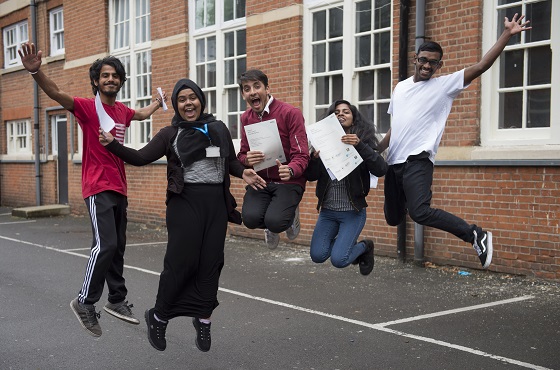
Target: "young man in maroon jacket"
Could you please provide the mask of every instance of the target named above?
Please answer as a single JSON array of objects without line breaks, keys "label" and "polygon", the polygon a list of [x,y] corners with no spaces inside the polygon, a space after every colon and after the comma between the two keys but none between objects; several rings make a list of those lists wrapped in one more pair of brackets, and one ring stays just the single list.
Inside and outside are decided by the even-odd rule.
[{"label": "young man in maroon jacket", "polygon": [[237,158],[247,167],[251,167],[265,160],[265,152],[250,149],[245,129],[247,125],[275,119],[282,144],[286,162],[282,163],[276,159],[276,166],[263,169],[257,172],[268,183],[265,188],[256,190],[248,186],[244,198],[242,210],[243,223],[250,229],[260,228],[265,229],[265,241],[268,248],[275,249],[280,241],[279,233],[286,231],[287,237],[291,240],[295,239],[299,233],[300,227],[298,206],[302,198],[305,188],[306,180],[303,174],[309,162],[309,151],[304,118],[300,110],[288,104],[274,98],[269,91],[268,78],[261,70],[253,69],[241,74],[238,81],[242,91],[242,96],[250,108],[241,116],[242,130],[241,146]]}]

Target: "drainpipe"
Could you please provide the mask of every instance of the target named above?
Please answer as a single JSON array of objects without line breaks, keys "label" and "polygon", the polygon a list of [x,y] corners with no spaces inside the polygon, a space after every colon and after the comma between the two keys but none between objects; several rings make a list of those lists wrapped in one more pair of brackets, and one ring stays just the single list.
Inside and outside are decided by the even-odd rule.
[{"label": "drainpipe", "polygon": [[[36,203],[37,206],[41,205],[41,186],[40,163],[40,145],[39,122],[39,94],[38,85],[34,80],[34,140],[35,162]],[[31,30],[32,42],[37,46],[37,33],[36,10],[36,6],[35,0],[30,0],[31,22]]]},{"label": "drainpipe", "polygon": [[[408,58],[408,32],[409,24],[408,20],[410,11],[410,0],[400,0],[400,14],[399,37],[399,64],[398,71],[399,81],[403,81],[407,78]],[[397,258],[403,262],[406,260],[406,217],[397,227]]]},{"label": "drainpipe", "polygon": [[[415,53],[419,47],[425,40],[425,0],[416,0],[416,10]],[[424,266],[424,226],[416,223],[414,223],[414,264],[420,266]]]}]

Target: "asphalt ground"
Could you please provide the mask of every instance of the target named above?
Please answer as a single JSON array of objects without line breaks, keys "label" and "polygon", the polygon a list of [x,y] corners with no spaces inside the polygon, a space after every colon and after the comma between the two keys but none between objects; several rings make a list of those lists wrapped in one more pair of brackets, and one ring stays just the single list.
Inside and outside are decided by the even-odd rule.
[{"label": "asphalt ground", "polygon": [[101,310],[102,337],[94,338],[83,330],[68,305],[77,294],[81,285],[91,242],[90,219],[75,216],[29,219],[11,217],[11,209],[0,207],[0,369],[524,369],[560,369],[560,283],[516,276],[442,266],[422,268],[390,258],[376,256],[374,272],[366,277],[359,274],[357,265],[338,270],[329,263],[315,264],[309,259],[308,248],[282,242],[277,250],[270,251],[258,240],[228,237],[226,244],[226,263],[222,273],[218,297],[220,304],[212,318],[212,349],[206,353],[198,351],[194,343],[195,333],[189,318],[174,318],[167,328],[167,349],[163,352],[156,351],[148,343],[143,313],[154,305],[165,248],[166,231],[129,223],[125,258],[128,299],[141,323],[137,325],[128,324],[105,313],[101,308],[106,302],[106,290],[96,309]]}]

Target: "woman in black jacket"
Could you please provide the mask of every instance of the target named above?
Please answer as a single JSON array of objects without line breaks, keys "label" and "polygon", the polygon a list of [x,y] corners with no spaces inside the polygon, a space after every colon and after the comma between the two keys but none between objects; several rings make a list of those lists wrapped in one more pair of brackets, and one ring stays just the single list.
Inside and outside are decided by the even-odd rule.
[{"label": "woman in black jacket", "polygon": [[312,152],[310,162],[305,175],[309,181],[318,181],[316,187],[316,195],[318,199],[317,209],[320,213],[312,237],[310,249],[310,256],[315,263],[324,263],[330,256],[332,265],[338,268],[342,268],[351,264],[359,264],[360,274],[369,275],[373,269],[374,261],[373,251],[374,245],[372,240],[365,239],[357,243],[358,238],[365,224],[367,203],[365,199],[369,192],[370,186],[370,173],[379,177],[385,175],[387,168],[386,161],[375,151],[378,141],[375,134],[375,126],[364,118],[355,107],[345,100],[337,100],[329,108],[326,116],[334,113],[342,126],[345,132],[341,139],[343,143],[353,145],[364,161],[347,176],[339,181],[332,179],[320,158],[320,154],[317,150]]},{"label": "woman in black jacket", "polygon": [[210,318],[213,311],[218,305],[217,296],[219,278],[224,262],[224,247],[228,220],[241,225],[241,215],[236,209],[236,202],[230,191],[230,174],[243,179],[252,187],[259,188],[266,185],[254,170],[245,168],[237,159],[230,134],[225,124],[204,111],[206,103],[205,95],[198,85],[189,79],[181,79],[176,83],[172,96],[172,102],[175,113],[171,125],[161,129],[144,148],[136,150],[122,146],[109,134],[100,130],[100,141],[110,151],[131,165],[142,166],[153,162],[165,155],[167,159],[167,197],[166,221],[168,240],[155,306],[144,313],[148,329],[148,339],[153,347],[162,352],[166,347],[165,331],[169,320],[179,316],[190,316],[197,333],[195,344],[200,351],[208,351],[211,345],[210,328]]}]

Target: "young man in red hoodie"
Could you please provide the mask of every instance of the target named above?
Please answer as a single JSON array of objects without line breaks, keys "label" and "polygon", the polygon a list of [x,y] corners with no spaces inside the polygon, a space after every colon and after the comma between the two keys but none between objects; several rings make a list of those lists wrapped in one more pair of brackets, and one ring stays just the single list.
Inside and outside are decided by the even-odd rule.
[{"label": "young man in red hoodie", "polygon": [[243,223],[250,229],[260,228],[265,230],[265,241],[268,248],[275,249],[280,241],[279,233],[286,231],[287,237],[291,240],[295,239],[299,233],[300,227],[298,206],[302,198],[305,188],[306,180],[303,174],[307,167],[309,160],[308,140],[306,135],[304,118],[300,110],[288,104],[274,98],[269,91],[268,78],[261,70],[253,69],[240,74],[238,82],[242,92],[242,96],[250,108],[241,116],[242,130],[241,146],[237,157],[246,167],[251,168],[265,159],[265,152],[250,149],[245,129],[247,125],[275,119],[286,159],[285,164],[276,159],[277,165],[257,172],[267,183],[266,187],[258,190],[248,187],[243,202],[242,213]]}]

